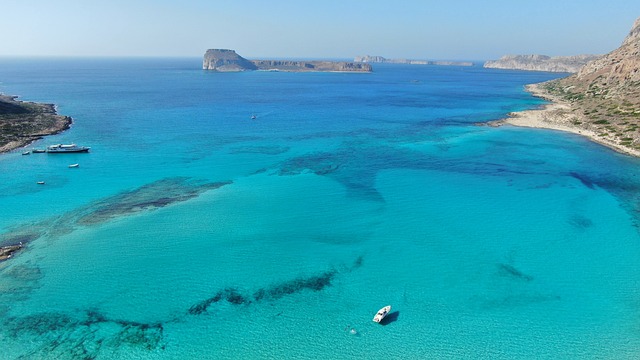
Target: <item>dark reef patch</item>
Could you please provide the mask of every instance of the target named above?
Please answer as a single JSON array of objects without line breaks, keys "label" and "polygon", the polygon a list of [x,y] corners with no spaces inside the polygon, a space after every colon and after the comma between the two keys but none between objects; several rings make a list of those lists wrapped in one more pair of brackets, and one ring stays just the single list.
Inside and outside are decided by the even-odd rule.
[{"label": "dark reef patch", "polygon": [[583,175],[576,172],[570,172],[569,174],[570,176],[575,178],[581,182],[584,186],[590,189],[595,189],[595,185],[594,182],[587,177]]},{"label": "dark reef patch", "polygon": [[36,223],[24,224],[8,231],[0,235],[0,245],[7,244],[20,244],[24,245],[46,235],[54,237],[70,233],[78,226],[89,226],[98,225],[112,220],[116,218],[126,216],[145,211],[150,211],[195,198],[204,192],[222,187],[232,183],[231,181],[217,182],[210,182],[197,180],[186,177],[176,177],[159,180],[130,191],[125,191],[110,197],[95,201],[71,211]]},{"label": "dark reef patch", "polygon": [[[16,357],[20,359],[43,358],[65,358],[94,359],[105,353],[113,354],[124,346],[137,348],[148,351],[164,350],[165,345],[163,339],[164,328],[162,323],[145,323],[115,319],[111,319],[93,308],[75,315],[60,313],[42,313],[25,316],[9,317],[2,320],[5,333],[16,341],[25,341],[25,353]],[[38,341],[32,340],[35,335]]]},{"label": "dark reef patch", "polygon": [[213,296],[202,301],[190,307],[187,312],[192,315],[200,315],[207,312],[211,305],[223,301],[225,301],[233,305],[247,305],[264,301],[271,301],[280,299],[287,296],[306,291],[318,292],[332,285],[332,281],[342,272],[349,272],[359,268],[363,265],[363,257],[359,256],[351,266],[342,266],[340,270],[334,268],[317,275],[306,277],[302,277],[274,284],[268,287],[258,289],[252,294],[242,294],[236,287],[230,287],[217,291]]},{"label": "dark reef patch", "polygon": [[189,308],[188,313],[192,315],[199,315],[203,313],[207,312],[208,308],[213,304],[225,300],[230,303],[234,305],[250,304],[252,302],[249,298],[242,295],[240,293],[237,289],[233,288],[225,288],[225,289],[218,291],[213,297],[206,299],[195,305]]},{"label": "dark reef patch", "polygon": [[526,281],[528,282],[533,280],[533,277],[529,275],[523,273],[519,270],[513,266],[508,264],[500,263],[498,266],[498,272],[501,276],[512,277],[510,278]]},{"label": "dark reef patch", "polygon": [[134,190],[123,192],[114,196],[95,202],[78,210],[77,213],[76,223],[83,225],[89,225],[102,223],[110,220],[114,218],[131,214],[138,212],[151,210],[169,205],[175,203],[189,200],[201,194],[202,192],[218,188],[231,183],[230,181],[222,182],[197,182],[185,177],[177,177],[173,178],[163,179],[140,187]]}]

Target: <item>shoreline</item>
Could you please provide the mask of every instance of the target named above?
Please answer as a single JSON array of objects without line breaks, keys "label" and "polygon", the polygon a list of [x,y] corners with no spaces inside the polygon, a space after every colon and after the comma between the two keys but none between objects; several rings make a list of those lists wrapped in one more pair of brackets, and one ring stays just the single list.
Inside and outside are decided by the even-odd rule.
[{"label": "shoreline", "polygon": [[68,130],[73,122],[71,117],[67,116],[59,115],[55,104],[40,103],[17,100],[18,96],[0,94],[0,125],[9,129],[0,140],[0,154],[8,153],[14,150],[26,147],[38,140],[42,139],[46,136],[55,135]]},{"label": "shoreline", "polygon": [[526,90],[534,96],[551,102],[544,105],[540,108],[509,113],[507,118],[488,122],[487,124],[491,126],[501,126],[506,124],[514,126],[555,130],[567,132],[583,136],[594,142],[607,147],[619,153],[640,158],[640,151],[619,144],[603,137],[587,127],[575,125],[578,123],[584,124],[584,116],[575,112],[570,103],[548,93],[541,88],[542,83],[525,85]]}]

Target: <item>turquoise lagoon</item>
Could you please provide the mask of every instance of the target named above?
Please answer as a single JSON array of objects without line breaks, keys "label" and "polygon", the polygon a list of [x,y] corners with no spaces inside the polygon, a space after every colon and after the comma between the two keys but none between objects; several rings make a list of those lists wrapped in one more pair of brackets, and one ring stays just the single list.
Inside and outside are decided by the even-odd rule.
[{"label": "turquoise lagoon", "polygon": [[[0,91],[25,100],[56,103],[60,113],[74,117],[72,129],[29,146],[75,142],[92,148],[89,154],[21,156],[19,151],[0,156],[0,242],[29,241],[26,250],[0,266],[0,359],[94,358],[99,359],[183,359],[187,358],[290,359],[412,359],[637,358],[640,354],[640,309],[639,160],[624,156],[574,135],[545,130],[475,125],[542,104],[523,90],[525,84],[548,80],[562,75],[462,67],[379,65],[372,74],[254,72],[214,73],[200,70],[200,59],[4,59],[0,61]],[[377,310],[388,303],[394,307],[384,326],[370,321]]]}]

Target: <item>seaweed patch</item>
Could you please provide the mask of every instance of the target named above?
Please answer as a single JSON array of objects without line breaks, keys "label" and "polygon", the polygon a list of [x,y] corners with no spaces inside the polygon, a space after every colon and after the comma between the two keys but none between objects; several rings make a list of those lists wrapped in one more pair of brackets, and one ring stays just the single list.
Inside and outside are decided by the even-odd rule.
[{"label": "seaweed patch", "polygon": [[498,266],[499,273],[501,276],[505,276],[529,282],[533,280],[533,277],[529,275],[523,273],[519,270],[513,266],[508,264],[500,263]]},{"label": "seaweed patch", "polygon": [[229,153],[234,154],[254,154],[273,155],[277,155],[288,152],[291,148],[284,146],[243,146],[241,147],[235,147],[230,149]]},{"label": "seaweed patch", "polygon": [[583,216],[578,215],[574,215],[568,220],[569,224],[570,224],[579,229],[585,229],[590,227],[593,226],[593,221]]}]

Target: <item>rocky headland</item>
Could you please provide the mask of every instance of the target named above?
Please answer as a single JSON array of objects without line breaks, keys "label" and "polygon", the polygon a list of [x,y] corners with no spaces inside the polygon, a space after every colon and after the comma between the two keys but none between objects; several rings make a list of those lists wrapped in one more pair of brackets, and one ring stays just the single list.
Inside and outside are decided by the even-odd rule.
[{"label": "rocky headland", "polygon": [[595,141],[623,153],[640,157],[640,17],[634,24],[630,32],[619,48],[585,65],[575,74],[568,77],[538,84],[530,85],[526,88],[534,95],[550,100],[550,104],[539,110],[531,110],[511,114],[510,118],[496,122],[496,124],[507,123],[519,126],[546,128],[568,131],[586,136]]},{"label": "rocky headland", "polygon": [[71,117],[58,115],[53,104],[46,104],[18,101],[15,96],[0,95],[0,153],[7,152],[27,145],[45,136],[59,133],[69,128],[72,122]]},{"label": "rocky headland", "polygon": [[400,64],[423,65],[428,65],[451,66],[473,66],[473,62],[465,61],[439,61],[423,60],[401,59],[389,59],[379,56],[363,55],[365,56],[357,56],[354,58],[354,62],[359,63],[387,63]]},{"label": "rocky headland", "polygon": [[560,72],[575,73],[579,71],[581,67],[591,61],[597,60],[602,55],[586,55],[564,56],[552,57],[544,55],[505,55],[498,60],[486,61],[482,67],[489,68],[516,70],[541,71],[548,72]]},{"label": "rocky headland", "polygon": [[304,61],[282,60],[248,60],[237,54],[234,50],[224,49],[210,49],[205,52],[203,63],[203,69],[224,72],[253,71],[251,70],[274,71],[301,72],[371,72],[373,68],[369,64],[335,61]]}]

